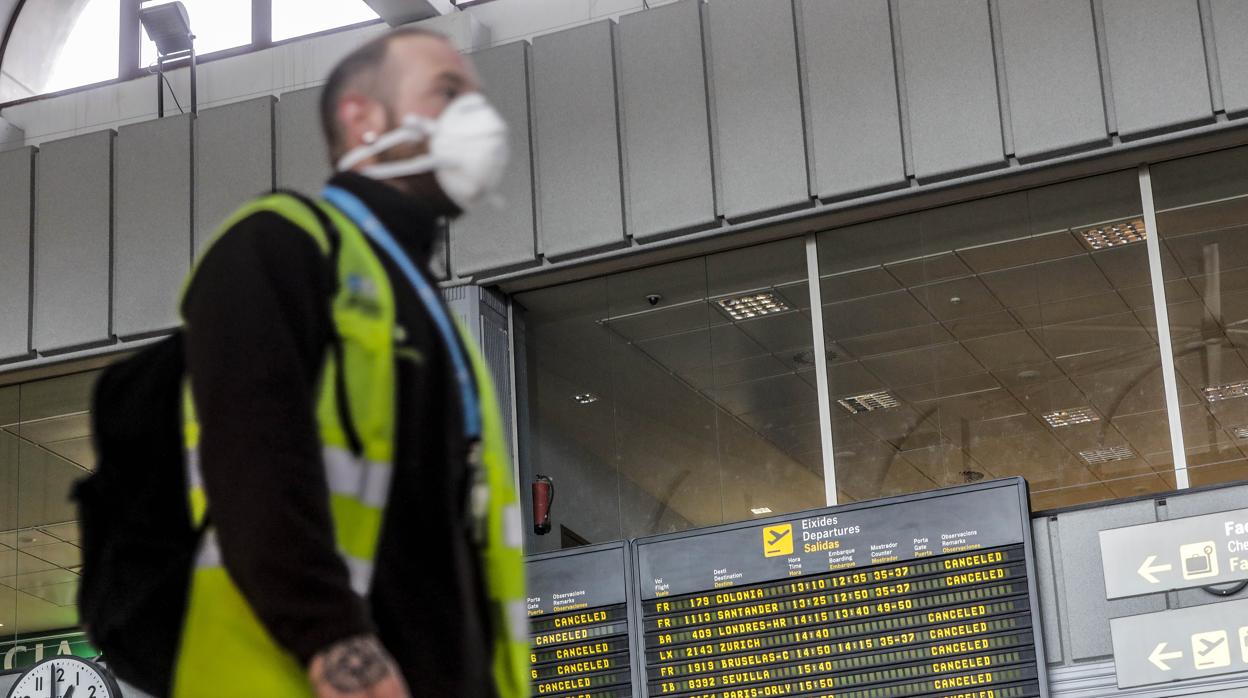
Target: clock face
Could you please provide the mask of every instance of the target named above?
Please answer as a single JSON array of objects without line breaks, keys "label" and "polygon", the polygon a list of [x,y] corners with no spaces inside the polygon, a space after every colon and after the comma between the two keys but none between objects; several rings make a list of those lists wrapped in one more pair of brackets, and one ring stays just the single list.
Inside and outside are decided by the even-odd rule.
[{"label": "clock face", "polygon": [[111,677],[102,667],[75,657],[65,656],[48,659],[27,670],[10,690],[8,698],[121,698],[120,693]]}]

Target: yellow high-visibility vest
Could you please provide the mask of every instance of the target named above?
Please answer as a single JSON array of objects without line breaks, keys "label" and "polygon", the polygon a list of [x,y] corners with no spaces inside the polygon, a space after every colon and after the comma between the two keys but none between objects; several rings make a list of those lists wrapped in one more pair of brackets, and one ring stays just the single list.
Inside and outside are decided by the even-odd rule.
[{"label": "yellow high-visibility vest", "polygon": [[[332,302],[332,318],[342,342],[342,366],[348,412],[359,439],[359,453],[352,451],[340,415],[335,388],[338,362],[328,350],[320,378],[317,417],[338,551],[350,571],[352,588],[363,597],[369,589],[394,464],[396,407],[394,342],[396,335],[396,312],[391,282],[360,228],[338,210],[323,202],[319,204],[338,230],[338,294]],[[209,524],[197,556],[174,677],[173,694],[176,698],[238,696],[286,697],[314,695],[303,666],[271,638],[224,569],[214,533]],[[492,378],[470,336],[459,328],[474,370],[482,420],[482,442],[473,450],[474,506],[490,625],[494,633],[492,671],[500,698],[521,698],[528,695],[528,634],[519,508]],[[246,217],[265,210],[282,216],[308,233],[327,257],[331,254],[330,240],[314,212],[290,194],[272,194],[245,205],[224,223],[218,237]],[[198,526],[208,507],[199,470],[200,429],[188,380],[184,395],[184,435],[192,517]],[[351,294],[366,287],[371,303],[352,302]]]}]

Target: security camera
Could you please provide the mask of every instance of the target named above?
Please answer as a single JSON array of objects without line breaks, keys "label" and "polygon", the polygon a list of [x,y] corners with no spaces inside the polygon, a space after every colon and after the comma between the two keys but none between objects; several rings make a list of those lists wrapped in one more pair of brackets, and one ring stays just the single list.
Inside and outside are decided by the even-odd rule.
[{"label": "security camera", "polygon": [[646,296],[647,302],[652,306],[656,306],[662,301],[662,296],[658,294],[650,294]]}]

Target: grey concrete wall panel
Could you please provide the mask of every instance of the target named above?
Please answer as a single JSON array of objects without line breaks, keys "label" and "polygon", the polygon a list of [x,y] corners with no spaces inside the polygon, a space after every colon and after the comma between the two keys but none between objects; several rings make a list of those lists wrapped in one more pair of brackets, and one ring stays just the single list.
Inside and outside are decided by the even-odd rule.
[{"label": "grey concrete wall panel", "polygon": [[1212,109],[1208,75],[1197,0],[1104,0],[1103,7],[1111,84],[1119,133],[1124,137],[1143,134],[1212,119]]},{"label": "grey concrete wall panel", "polygon": [[1234,115],[1248,111],[1248,39],[1248,4],[1241,0],[1210,0],[1214,39],[1225,108],[1228,113]]},{"label": "grey concrete wall panel", "polygon": [[281,94],[275,108],[275,143],[276,181],[279,188],[292,189],[311,196],[317,194],[331,173],[319,115],[319,98],[322,90],[320,86]]},{"label": "grey concrete wall panel", "polygon": [[1046,660],[1049,664],[1060,663],[1062,659],[1062,649],[1056,573],[1054,564],[1050,534],[1049,517],[1043,517],[1032,520],[1032,530],[1034,553],[1036,565],[1036,581],[1041,607]]},{"label": "grey concrete wall panel", "polygon": [[619,148],[613,50],[612,22],[604,21],[536,38],[532,46],[533,86],[540,236],[543,252],[549,256],[562,256],[622,243],[625,238],[621,193]]},{"label": "grey concrete wall panel", "polygon": [[999,0],[1006,82],[1015,153],[1022,160],[1105,142],[1107,137],[1099,63],[1091,4],[1086,0]]},{"label": "grey concrete wall panel", "polygon": [[906,182],[902,147],[896,76],[888,3],[856,0],[800,0],[797,5],[806,92],[806,115],[811,134],[813,169],[812,189],[822,198],[837,198],[852,194],[889,188]]},{"label": "grey concrete wall panel", "polygon": [[450,249],[453,271],[459,275],[468,275],[484,270],[518,265],[535,260],[534,209],[527,68],[529,56],[527,42],[517,42],[473,53],[472,58],[484,84],[486,94],[507,122],[510,130],[510,160],[498,192],[504,201],[503,209],[479,208],[452,222],[450,228]]},{"label": "grey concrete wall panel", "polygon": [[34,325],[32,342],[36,351],[45,352],[105,341],[109,338],[110,253],[112,225],[112,156],[114,132],[110,130],[44,143],[37,157],[35,183],[34,278]]},{"label": "grey concrete wall panel", "polygon": [[701,34],[700,1],[685,1],[621,17],[618,30],[620,65],[621,136],[625,162],[625,187],[627,228],[634,237],[642,239],[708,224],[715,220],[714,190]]},{"label": "grey concrete wall panel", "polygon": [[986,0],[946,0],[939,2],[924,0],[900,0],[899,15],[905,80],[915,174],[920,180],[957,173],[988,169],[1005,164],[990,20]]},{"label": "grey concrete wall panel", "polygon": [[117,175],[115,193],[116,220],[113,262],[114,283],[113,332],[121,337],[150,333],[178,325],[177,301],[182,282],[188,272],[191,252],[191,116],[185,114],[119,128],[115,146]]},{"label": "grey concrete wall panel", "polygon": [[731,219],[801,204],[809,200],[809,191],[792,5],[789,0],[714,0],[707,7],[707,36],[714,123],[718,153],[721,213]]},{"label": "grey concrete wall panel", "polygon": [[1160,594],[1107,602],[1102,569],[1098,531],[1156,521],[1154,502],[1150,500],[1062,514],[1050,526],[1056,526],[1059,536],[1062,572],[1059,589],[1064,598],[1066,615],[1064,633],[1069,640],[1065,659],[1072,661],[1109,657],[1112,653],[1112,644],[1107,619],[1157,611],[1166,609],[1165,594]]},{"label": "grey concrete wall panel", "polygon": [[274,99],[267,96],[200,112],[195,122],[194,157],[195,161],[194,178],[194,243],[196,254],[200,254],[228,216],[246,201],[272,189],[274,180],[273,163],[273,111]]},{"label": "grey concrete wall panel", "polygon": [[0,153],[0,213],[0,280],[0,360],[24,356],[29,352],[30,297],[31,208],[34,148],[21,148]]},{"label": "grey concrete wall panel", "polygon": [[21,148],[25,139],[25,131],[2,117],[0,117],[0,151]]}]

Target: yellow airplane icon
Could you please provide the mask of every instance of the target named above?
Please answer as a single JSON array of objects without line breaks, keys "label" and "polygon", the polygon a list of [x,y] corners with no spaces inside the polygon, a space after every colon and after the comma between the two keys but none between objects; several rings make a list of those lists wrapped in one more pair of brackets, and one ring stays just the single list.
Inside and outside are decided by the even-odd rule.
[{"label": "yellow airplane icon", "polygon": [[778,525],[764,527],[762,531],[764,557],[773,557],[793,554],[793,547],[792,524],[786,523]]}]

